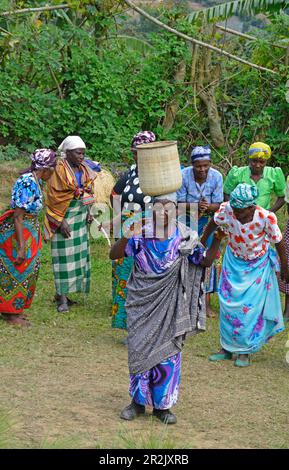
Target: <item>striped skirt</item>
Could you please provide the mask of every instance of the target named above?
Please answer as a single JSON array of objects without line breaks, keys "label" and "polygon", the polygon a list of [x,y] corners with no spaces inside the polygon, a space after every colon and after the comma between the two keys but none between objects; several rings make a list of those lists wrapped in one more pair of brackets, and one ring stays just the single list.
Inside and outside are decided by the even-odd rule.
[{"label": "striped skirt", "polygon": [[87,207],[83,205],[81,201],[77,200],[73,200],[70,205],[66,213],[65,218],[70,228],[71,232],[70,238],[64,238],[59,231],[55,233],[51,242],[52,260],[56,293],[62,295],[79,292],[88,293],[90,289],[90,262],[89,239],[88,228],[86,220],[87,216]]}]

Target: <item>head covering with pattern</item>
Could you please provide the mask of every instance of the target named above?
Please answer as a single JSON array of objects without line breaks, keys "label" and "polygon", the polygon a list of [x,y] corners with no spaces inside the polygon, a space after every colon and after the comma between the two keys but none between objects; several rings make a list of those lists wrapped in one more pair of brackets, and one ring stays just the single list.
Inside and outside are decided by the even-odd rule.
[{"label": "head covering with pattern", "polygon": [[256,200],[258,196],[258,189],[256,186],[243,183],[242,183],[237,185],[237,186],[233,191],[230,196],[230,204],[232,208],[242,209],[255,205]]}]

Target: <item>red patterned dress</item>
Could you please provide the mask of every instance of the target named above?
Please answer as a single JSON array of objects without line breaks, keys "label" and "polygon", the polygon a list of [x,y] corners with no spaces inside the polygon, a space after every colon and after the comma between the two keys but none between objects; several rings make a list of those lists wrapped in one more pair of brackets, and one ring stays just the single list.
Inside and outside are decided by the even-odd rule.
[{"label": "red patterned dress", "polygon": [[[0,313],[13,314],[22,314],[23,310],[30,307],[34,296],[40,264],[40,251],[42,246],[42,242],[39,224],[37,216],[43,206],[41,191],[32,173],[26,173],[18,178],[14,185],[11,200],[11,209],[6,211],[0,218]],[[25,260],[19,265],[14,264],[17,256],[17,242],[14,221],[14,210],[18,207],[26,211],[23,217],[23,237],[25,241]]]}]

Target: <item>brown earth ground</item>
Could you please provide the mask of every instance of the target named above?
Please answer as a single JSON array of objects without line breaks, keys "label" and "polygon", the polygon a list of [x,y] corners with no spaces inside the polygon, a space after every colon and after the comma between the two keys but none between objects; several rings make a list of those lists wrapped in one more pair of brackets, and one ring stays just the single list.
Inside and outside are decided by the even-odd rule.
[{"label": "brown earth ground", "polygon": [[[252,366],[245,369],[234,367],[233,362],[208,363],[208,355],[218,349],[218,318],[208,320],[207,332],[188,340],[184,348],[180,398],[175,410],[179,422],[175,426],[167,427],[151,418],[149,409],[147,415],[129,423],[121,421],[119,417],[120,410],[129,402],[128,391],[127,349],[121,342],[125,333],[110,328],[111,297],[111,269],[107,254],[107,246],[104,241],[92,242],[92,289],[89,296],[71,296],[80,303],[65,315],[57,314],[52,300],[54,292],[49,247],[45,246],[42,255],[42,266],[36,294],[30,313],[33,324],[32,329],[19,329],[8,326],[0,320],[0,377],[1,412],[7,413],[10,424],[8,447],[41,448],[53,447],[86,448],[251,448],[289,448],[289,367],[286,361],[288,332],[284,332],[278,335],[253,358]],[[214,307],[217,312],[217,302],[214,298]]]}]

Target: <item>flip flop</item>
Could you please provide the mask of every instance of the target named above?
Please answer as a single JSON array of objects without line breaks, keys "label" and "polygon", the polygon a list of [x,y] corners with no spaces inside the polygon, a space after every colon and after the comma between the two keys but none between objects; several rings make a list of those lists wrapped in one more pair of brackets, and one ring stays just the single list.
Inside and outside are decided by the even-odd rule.
[{"label": "flip flop", "polygon": [[224,360],[231,360],[232,358],[232,353],[228,352],[224,353],[216,353],[208,357],[209,361],[214,362],[216,362]]},{"label": "flip flop", "polygon": [[61,304],[57,307],[57,311],[60,313],[70,312],[69,311],[68,305],[67,303],[63,303]]}]

